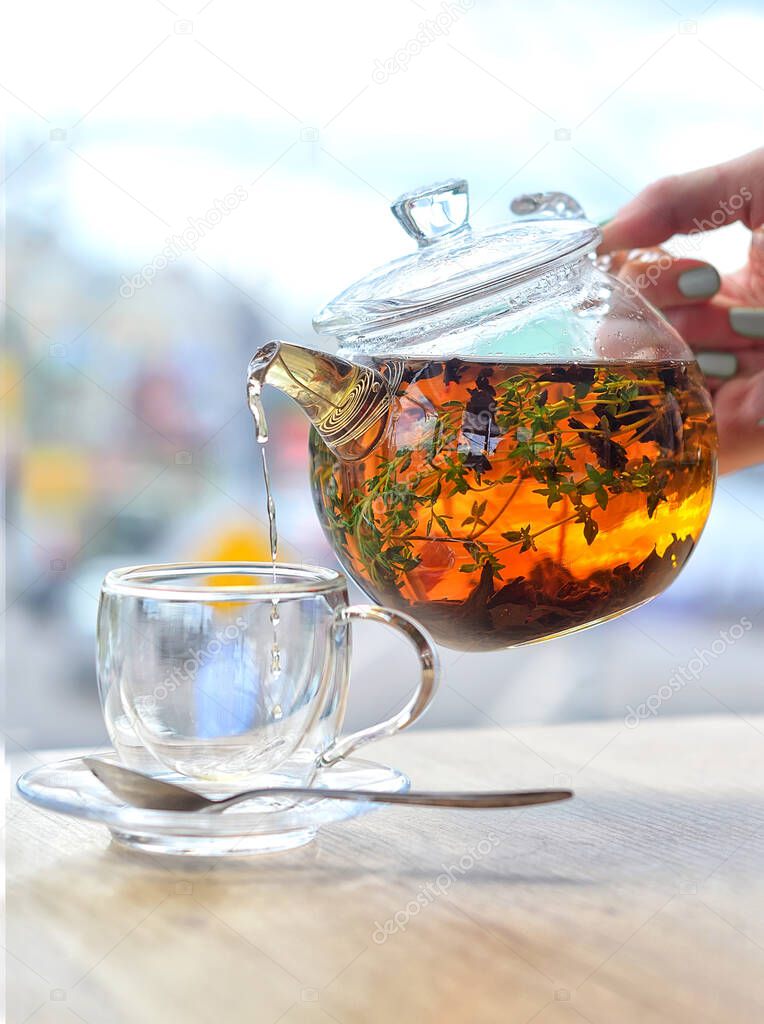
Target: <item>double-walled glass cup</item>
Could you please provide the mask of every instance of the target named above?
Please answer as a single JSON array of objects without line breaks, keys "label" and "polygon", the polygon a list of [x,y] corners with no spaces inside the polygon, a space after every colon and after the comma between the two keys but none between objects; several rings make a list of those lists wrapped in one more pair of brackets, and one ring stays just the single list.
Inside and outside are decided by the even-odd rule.
[{"label": "double-walled glass cup", "polygon": [[[98,617],[97,648],[99,689],[107,730],[122,763],[139,771],[178,775],[213,788],[279,785],[308,786],[319,768],[332,764],[366,742],[392,734],[416,721],[431,701],[437,682],[437,658],[429,637],[410,617],[375,605],[349,605],[345,576],[331,569],[284,564],[215,563],[147,566],[112,570],[103,581]],[[408,703],[393,717],[349,736],[340,737],[347,700],[351,649],[351,621],[368,618],[395,627],[410,639],[419,657],[420,678]]]}]

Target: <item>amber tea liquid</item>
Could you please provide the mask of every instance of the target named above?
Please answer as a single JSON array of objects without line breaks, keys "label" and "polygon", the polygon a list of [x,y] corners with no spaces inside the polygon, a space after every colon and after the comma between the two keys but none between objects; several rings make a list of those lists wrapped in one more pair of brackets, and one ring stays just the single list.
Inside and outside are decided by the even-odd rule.
[{"label": "amber tea liquid", "polygon": [[697,366],[686,362],[519,364],[449,361],[407,361],[402,368],[381,360],[372,365],[400,381],[385,435],[369,456],[358,462],[340,462],[312,431],[314,497],[323,526],[350,574],[379,601],[410,612],[444,645],[461,649],[489,649],[536,641],[601,621],[639,604],[665,589],[689,557],[707,518],[715,480],[715,433],[710,402]]}]

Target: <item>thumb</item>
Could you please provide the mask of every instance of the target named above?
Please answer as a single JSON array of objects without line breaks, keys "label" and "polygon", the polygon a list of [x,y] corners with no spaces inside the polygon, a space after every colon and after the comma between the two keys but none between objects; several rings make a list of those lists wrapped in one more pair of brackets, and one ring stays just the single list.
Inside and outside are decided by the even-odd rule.
[{"label": "thumb", "polygon": [[738,220],[752,229],[764,223],[764,147],[719,165],[661,179],[651,184],[619,211],[613,220],[604,226],[600,252],[649,247],[662,243],[676,234],[686,234],[715,229]]}]

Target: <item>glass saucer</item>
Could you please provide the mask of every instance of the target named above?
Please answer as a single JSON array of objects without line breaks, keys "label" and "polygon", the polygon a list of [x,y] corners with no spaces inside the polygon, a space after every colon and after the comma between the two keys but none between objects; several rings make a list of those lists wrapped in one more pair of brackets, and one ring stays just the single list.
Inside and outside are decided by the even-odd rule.
[{"label": "glass saucer", "polygon": [[[321,798],[320,790],[327,787],[367,789],[382,792],[404,792],[410,788],[410,780],[402,772],[378,763],[351,757],[321,771],[315,780],[316,797],[300,800],[288,806],[275,806],[264,801],[255,801],[234,806],[222,812],[186,812],[147,810],[126,805],[102,785],[78,757],[32,768],[18,778],[17,787],[22,796],[30,802],[45,809],[106,825],[117,843],[154,853],[205,856],[238,856],[280,851],[304,845],[313,839],[322,825],[357,817],[379,806],[371,803],[339,801]],[[96,755],[117,763],[117,755],[111,751]],[[161,776],[169,781],[189,782],[169,774]]]}]

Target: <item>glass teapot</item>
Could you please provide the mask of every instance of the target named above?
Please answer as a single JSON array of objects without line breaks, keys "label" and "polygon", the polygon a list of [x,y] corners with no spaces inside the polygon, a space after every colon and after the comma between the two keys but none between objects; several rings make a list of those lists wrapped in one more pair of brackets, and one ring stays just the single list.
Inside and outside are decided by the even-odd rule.
[{"label": "glass teapot", "polygon": [[711,403],[692,353],[672,327],[634,289],[604,272],[593,255],[601,235],[572,198],[562,193],[523,195],[510,204],[516,220],[481,232],[470,228],[467,182],[454,179],[404,194],[391,210],[419,248],[358,281],[330,302],[314,321],[315,329],[339,338],[338,356],[276,341],[262,346],[249,365],[249,397],[269,383],[297,401],[313,423],[310,445],[312,491],[320,521],[346,571],[373,600],[410,612],[448,648],[486,650],[545,640],[615,617],[662,592],[686,563],[706,522],[714,488],[716,440]]}]

